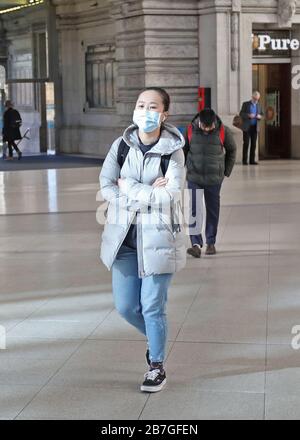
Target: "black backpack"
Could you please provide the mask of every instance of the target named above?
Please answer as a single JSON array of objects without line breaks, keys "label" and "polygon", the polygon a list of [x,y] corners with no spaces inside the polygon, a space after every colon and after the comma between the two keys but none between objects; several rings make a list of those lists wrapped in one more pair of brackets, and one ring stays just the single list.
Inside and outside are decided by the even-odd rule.
[{"label": "black backpack", "polygon": [[17,128],[21,127],[22,123],[22,120],[20,114],[17,110],[13,109],[11,112],[10,117],[10,124],[12,128]]},{"label": "black backpack", "polygon": [[[118,148],[117,161],[121,169],[123,165],[128,154],[130,148],[124,140],[123,137],[121,140]],[[171,156],[171,154],[167,155],[162,155],[161,158],[161,169],[164,177],[166,174]]]}]

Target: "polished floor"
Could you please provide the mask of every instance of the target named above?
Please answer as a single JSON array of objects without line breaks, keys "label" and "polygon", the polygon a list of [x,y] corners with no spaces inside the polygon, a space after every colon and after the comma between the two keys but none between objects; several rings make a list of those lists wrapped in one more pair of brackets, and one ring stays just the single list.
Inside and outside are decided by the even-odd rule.
[{"label": "polished floor", "polygon": [[216,257],[189,258],[185,270],[175,276],[170,292],[168,310],[170,326],[166,367],[168,380],[167,388],[155,395],[142,394],[138,389],[146,368],[144,356],[145,340],[118,316],[113,307],[110,276],[98,258],[101,228],[96,221],[98,179],[99,169],[93,168],[6,172],[0,174],[0,324],[2,328],[0,355],[0,419],[7,419],[300,419],[300,351],[292,329],[300,323],[300,161],[261,162],[258,167],[236,166],[233,175],[223,184],[221,220]]},{"label": "polished floor", "polygon": [[82,155],[58,154],[54,155],[46,154],[47,153],[33,155],[23,154],[21,160],[18,160],[14,151],[13,160],[4,159],[0,156],[0,171],[9,171],[51,169],[86,167],[101,167],[103,160],[93,157]]}]

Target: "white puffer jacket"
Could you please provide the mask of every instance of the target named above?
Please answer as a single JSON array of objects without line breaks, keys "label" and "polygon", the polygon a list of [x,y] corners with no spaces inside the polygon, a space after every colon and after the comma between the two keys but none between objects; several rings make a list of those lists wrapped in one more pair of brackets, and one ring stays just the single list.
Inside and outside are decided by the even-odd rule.
[{"label": "white puffer jacket", "polygon": [[[182,221],[181,208],[181,198],[185,175],[183,147],[185,142],[183,136],[176,127],[166,123],[162,125],[161,139],[144,156],[139,147],[138,128],[134,125],[129,126],[123,134],[123,138],[130,148],[121,170],[117,160],[118,148],[122,138],[118,138],[112,145],[103,165],[100,175],[100,184],[103,197],[109,202],[105,227],[102,235],[101,258],[104,264],[110,269],[133,221],[137,222],[137,252],[139,272],[139,277],[165,273],[173,273],[183,268],[186,262],[186,249],[185,245],[186,237],[180,225]],[[157,178],[162,176],[161,165],[161,155],[171,155],[165,178],[169,179],[165,187],[152,187],[153,183]],[[119,177],[126,179],[124,187],[120,190],[117,183]]]}]

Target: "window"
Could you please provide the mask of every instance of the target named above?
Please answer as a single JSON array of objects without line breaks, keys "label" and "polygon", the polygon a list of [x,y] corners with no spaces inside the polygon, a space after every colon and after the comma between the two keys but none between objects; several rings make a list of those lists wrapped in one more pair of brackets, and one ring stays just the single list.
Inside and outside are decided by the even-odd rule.
[{"label": "window", "polygon": [[34,108],[34,85],[30,82],[22,82],[22,79],[28,79],[32,78],[32,56],[31,52],[20,50],[21,51],[16,51],[11,55],[10,62],[10,78],[16,80],[20,81],[9,85],[9,95],[11,99],[17,107],[32,109]]},{"label": "window", "polygon": [[115,73],[116,69],[115,56],[115,46],[111,45],[104,45],[100,44],[98,45],[88,46],[86,54],[86,100],[89,108],[113,108],[115,104]]}]

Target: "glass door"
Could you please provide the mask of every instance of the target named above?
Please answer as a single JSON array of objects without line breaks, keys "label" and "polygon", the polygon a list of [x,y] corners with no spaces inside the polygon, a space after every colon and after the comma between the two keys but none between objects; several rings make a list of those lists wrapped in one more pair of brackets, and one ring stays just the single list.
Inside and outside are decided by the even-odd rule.
[{"label": "glass door", "polygon": [[266,115],[261,123],[261,129],[259,137],[259,153],[260,159],[281,159],[290,158],[291,144],[291,68],[290,64],[257,64],[253,66],[253,87],[261,92],[261,104]]}]

